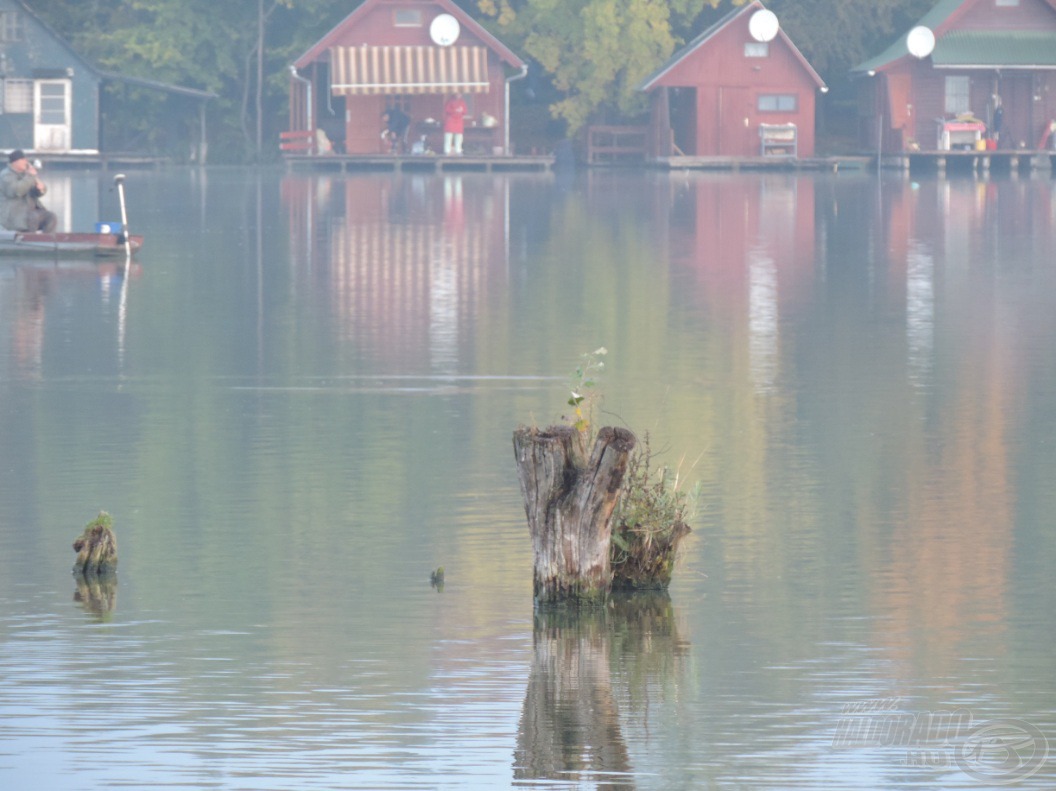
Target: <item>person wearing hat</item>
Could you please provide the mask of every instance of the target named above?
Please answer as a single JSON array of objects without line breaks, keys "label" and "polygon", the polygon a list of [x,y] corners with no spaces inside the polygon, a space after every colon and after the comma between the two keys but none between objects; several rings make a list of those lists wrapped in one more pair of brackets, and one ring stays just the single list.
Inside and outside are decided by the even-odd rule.
[{"label": "person wearing hat", "polygon": [[9,154],[7,166],[0,173],[0,223],[6,230],[52,233],[57,225],[57,216],[41,204],[40,198],[46,191],[46,185],[40,180],[36,169],[29,161],[21,149],[16,149]]}]

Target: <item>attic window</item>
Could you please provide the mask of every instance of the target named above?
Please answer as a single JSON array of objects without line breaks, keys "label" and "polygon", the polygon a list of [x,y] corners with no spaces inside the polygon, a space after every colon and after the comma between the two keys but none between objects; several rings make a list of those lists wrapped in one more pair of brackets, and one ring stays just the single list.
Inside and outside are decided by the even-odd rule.
[{"label": "attic window", "polygon": [[393,10],[393,21],[395,27],[421,27],[423,23],[422,18],[422,10],[417,8],[398,8]]},{"label": "attic window", "polygon": [[21,14],[16,11],[5,11],[0,13],[0,41],[7,42],[14,42],[23,40],[23,22]]},{"label": "attic window", "polygon": [[999,7],[1015,7],[1020,5],[1019,0],[995,0],[995,5]]},{"label": "attic window", "polygon": [[744,46],[744,56],[747,58],[764,58],[769,56],[769,42],[753,42],[746,42]]}]

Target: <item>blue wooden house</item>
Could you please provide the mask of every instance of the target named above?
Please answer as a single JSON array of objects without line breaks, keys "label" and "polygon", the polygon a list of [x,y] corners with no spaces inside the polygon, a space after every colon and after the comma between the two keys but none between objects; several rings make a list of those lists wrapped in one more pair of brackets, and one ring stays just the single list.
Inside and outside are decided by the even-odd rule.
[{"label": "blue wooden house", "polygon": [[95,67],[80,56],[21,0],[0,0],[0,150],[22,149],[40,154],[98,155],[106,150],[102,138],[101,107],[102,87],[106,81],[117,81],[184,95],[198,99],[202,119],[199,158],[204,160],[204,109],[206,100],[216,97],[213,93],[104,72]]}]

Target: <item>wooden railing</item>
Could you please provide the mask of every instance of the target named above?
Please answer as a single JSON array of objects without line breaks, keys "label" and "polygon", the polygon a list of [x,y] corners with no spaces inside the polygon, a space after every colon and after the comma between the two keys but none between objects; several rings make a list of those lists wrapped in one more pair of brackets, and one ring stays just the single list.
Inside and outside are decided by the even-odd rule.
[{"label": "wooden railing", "polygon": [[648,134],[648,127],[640,126],[590,126],[587,131],[587,164],[604,164],[638,162],[643,162],[646,157]]},{"label": "wooden railing", "polygon": [[294,130],[280,132],[280,151],[301,154],[315,154],[315,148],[316,134],[314,130]]}]

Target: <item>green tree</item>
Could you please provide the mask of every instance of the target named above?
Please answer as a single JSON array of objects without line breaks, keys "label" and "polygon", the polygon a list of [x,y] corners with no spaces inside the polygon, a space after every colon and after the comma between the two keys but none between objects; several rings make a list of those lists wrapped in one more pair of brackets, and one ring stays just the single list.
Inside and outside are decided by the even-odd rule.
[{"label": "green tree", "polygon": [[[211,91],[219,96],[208,108],[211,158],[232,161],[262,158],[269,150],[267,143],[285,126],[288,97],[288,63],[348,12],[348,3],[337,0],[175,0],[119,0],[115,2],[72,0],[35,0],[33,10],[70,43],[78,53],[105,71]],[[185,98],[115,83],[107,91],[122,95],[123,101],[107,102],[106,135],[112,146],[139,148],[181,156],[186,154],[185,140],[197,121],[196,108]]]},{"label": "green tree", "polygon": [[[549,108],[554,117],[567,121],[570,133],[590,122],[629,120],[645,111],[645,99],[635,88],[680,47],[746,0],[503,0],[477,0],[480,11],[510,46],[538,62],[561,95]],[[781,25],[815,68],[829,82],[844,80],[849,69],[885,46],[932,6],[935,0],[771,0],[765,4],[778,15]]]},{"label": "green tree", "polygon": [[816,70],[828,81],[840,80],[857,64],[878,53],[917,20],[935,4],[935,0],[804,0],[773,0],[767,4],[778,16],[782,27],[801,50]]},{"label": "green tree", "polygon": [[646,109],[645,98],[636,88],[641,81],[671,55],[680,41],[673,30],[693,20],[706,5],[717,5],[721,0],[512,0],[479,0],[480,13],[495,23],[501,36],[521,52],[539,63],[563,96],[550,107],[553,117],[565,120],[571,133],[592,121],[624,119],[641,114]]}]

